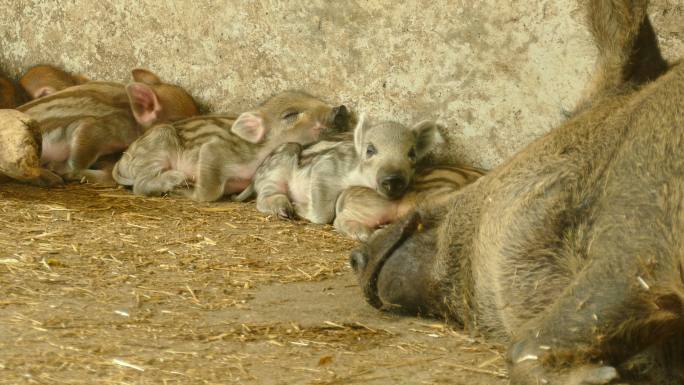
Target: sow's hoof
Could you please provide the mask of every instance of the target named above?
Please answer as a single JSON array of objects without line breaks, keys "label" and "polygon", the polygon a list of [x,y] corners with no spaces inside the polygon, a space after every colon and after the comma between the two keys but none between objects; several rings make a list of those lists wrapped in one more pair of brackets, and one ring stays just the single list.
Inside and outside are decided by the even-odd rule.
[{"label": "sow's hoof", "polygon": [[619,375],[616,369],[610,366],[590,365],[554,370],[542,366],[535,362],[523,362],[509,367],[510,385],[535,385],[539,384],[556,385],[601,385],[616,384],[619,379]]},{"label": "sow's hoof", "polygon": [[4,176],[19,180],[35,180],[41,177],[40,158],[40,149],[41,137],[37,123],[27,115],[15,110],[0,110],[0,182]]}]

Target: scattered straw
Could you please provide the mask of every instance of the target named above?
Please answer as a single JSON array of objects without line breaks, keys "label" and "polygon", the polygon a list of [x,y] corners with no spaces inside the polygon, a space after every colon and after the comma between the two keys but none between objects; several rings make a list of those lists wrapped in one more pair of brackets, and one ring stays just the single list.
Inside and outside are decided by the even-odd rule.
[{"label": "scattered straw", "polygon": [[[491,347],[473,342],[468,336],[437,323],[385,316],[366,306],[349,271],[348,252],[356,244],[334,232],[330,226],[311,225],[300,221],[271,220],[256,211],[253,204],[226,202],[199,204],[182,199],[138,197],[123,189],[77,184],[49,190],[15,184],[2,184],[0,190],[0,285],[4,289],[0,304],[0,366],[3,383],[131,384],[136,383],[184,384],[207,383],[259,384],[276,379],[283,383],[337,384],[375,382],[391,383],[419,372],[435,383],[457,371],[475,376],[472,383],[505,384],[496,368],[503,366],[503,360],[492,360]],[[313,322],[304,314],[340,301],[355,307],[354,311],[328,315]],[[277,284],[284,288],[282,296],[257,309],[255,299],[261,290]],[[317,287],[310,302],[294,303],[298,292],[289,289],[303,285]],[[328,281],[342,277],[348,281],[328,291]],[[353,291],[356,302],[345,296]]]}]

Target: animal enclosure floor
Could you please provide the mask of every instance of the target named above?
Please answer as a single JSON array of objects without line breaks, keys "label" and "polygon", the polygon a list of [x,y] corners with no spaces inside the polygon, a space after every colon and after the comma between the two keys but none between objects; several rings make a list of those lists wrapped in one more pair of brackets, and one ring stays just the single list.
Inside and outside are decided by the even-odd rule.
[{"label": "animal enclosure floor", "polygon": [[366,304],[347,263],[348,253],[355,243],[335,233],[330,227],[271,219],[255,211],[254,205],[225,202],[201,204],[182,199],[136,197],[126,190],[92,185],[72,185],[51,190],[9,183],[0,187],[0,384],[225,384],[506,384],[502,349],[476,341],[436,320],[400,317],[379,312]]}]

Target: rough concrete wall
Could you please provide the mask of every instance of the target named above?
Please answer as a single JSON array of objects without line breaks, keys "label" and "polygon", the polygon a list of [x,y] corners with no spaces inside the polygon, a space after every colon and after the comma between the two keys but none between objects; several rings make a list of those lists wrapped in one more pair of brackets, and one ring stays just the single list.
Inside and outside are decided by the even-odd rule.
[{"label": "rough concrete wall", "polygon": [[[98,80],[127,80],[130,68],[142,66],[152,69],[163,77],[186,87],[203,103],[213,111],[242,111],[279,90],[297,88],[350,104],[378,119],[393,119],[408,123],[425,118],[437,118],[447,125],[451,144],[448,156],[486,167],[493,166],[561,121],[563,110],[571,110],[589,74],[595,55],[575,0],[506,1],[434,0],[361,0],[339,1],[309,0],[215,1],[205,0],[160,2],[153,0],[70,1],[0,0],[2,18],[0,30],[0,64],[13,76],[38,63],[52,63]],[[684,0],[655,0],[651,12],[668,58],[684,56]]]}]

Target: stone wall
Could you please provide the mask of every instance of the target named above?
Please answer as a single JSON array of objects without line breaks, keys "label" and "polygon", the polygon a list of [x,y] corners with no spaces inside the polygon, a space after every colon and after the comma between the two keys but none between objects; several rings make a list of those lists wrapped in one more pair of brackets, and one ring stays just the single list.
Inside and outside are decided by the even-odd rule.
[{"label": "stone wall", "polygon": [[[340,1],[306,0],[216,1],[204,0],[184,1],[126,0],[92,1],[0,0],[0,65],[13,77],[34,64],[51,63],[99,80],[128,80],[132,67],[149,67],[163,78],[187,87],[208,110],[219,111],[241,111],[282,89],[304,89],[333,101],[346,102],[376,119],[393,119],[408,123],[425,118],[437,118],[448,126],[450,145],[447,157],[490,168],[558,123],[564,110],[572,109],[593,64],[595,53],[582,23],[583,16],[575,1],[551,0],[528,1],[462,0],[360,0]],[[684,56],[684,0],[655,0],[650,11],[668,59]]]}]

